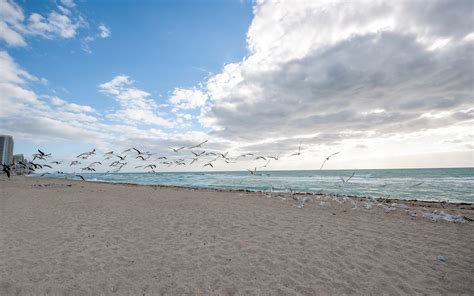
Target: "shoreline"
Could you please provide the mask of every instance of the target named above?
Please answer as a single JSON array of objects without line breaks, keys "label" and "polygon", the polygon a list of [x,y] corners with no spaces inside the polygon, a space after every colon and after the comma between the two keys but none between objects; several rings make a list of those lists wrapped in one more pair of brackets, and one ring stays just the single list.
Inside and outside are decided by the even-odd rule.
[{"label": "shoreline", "polygon": [[[194,190],[209,190],[219,192],[237,192],[260,193],[270,193],[271,191],[244,189],[221,188],[184,186],[172,185],[150,184],[143,184],[127,182],[115,181],[93,180],[85,180],[85,181],[74,179],[35,176],[33,175],[29,175],[24,177],[33,178],[55,180],[61,180],[107,184],[116,184],[134,186],[147,186],[163,188],[170,188]],[[441,204],[448,205],[471,206],[474,210],[474,203],[458,200],[438,201],[434,200],[416,199],[405,199],[394,197],[376,197],[351,195],[332,193],[306,192],[294,191],[295,195],[327,196],[345,197],[360,200],[364,200],[373,199],[379,201],[393,201],[402,203],[407,202],[425,204]],[[276,194],[291,194],[287,191],[273,191]]]}]

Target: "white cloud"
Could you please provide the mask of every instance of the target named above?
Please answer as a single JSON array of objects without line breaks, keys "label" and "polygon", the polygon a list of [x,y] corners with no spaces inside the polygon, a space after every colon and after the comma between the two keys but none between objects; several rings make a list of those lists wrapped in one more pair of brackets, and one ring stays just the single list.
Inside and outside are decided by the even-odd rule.
[{"label": "white cloud", "polygon": [[[36,12],[31,13],[26,19],[23,13],[23,9],[13,1],[9,0],[0,0],[0,39],[4,41],[8,46],[17,47],[27,46],[25,38],[30,37],[39,36],[43,38],[50,39],[62,38],[67,39],[76,37],[79,29],[88,27],[87,21],[83,18],[81,14],[74,9],[75,5],[74,1],[61,1],[64,6],[59,5],[47,14],[43,15]],[[104,25],[100,25],[100,36],[110,35],[110,30]]]},{"label": "white cloud", "polygon": [[0,116],[11,114],[19,110],[26,105],[31,104],[39,106],[43,104],[38,99],[35,93],[26,87],[27,82],[32,81],[38,81],[38,78],[30,74],[19,66],[14,61],[8,53],[4,51],[0,51],[0,75],[0,105],[5,107],[0,108]]},{"label": "white cloud", "polygon": [[3,39],[7,45],[12,46],[25,46],[26,43],[23,37],[20,33],[22,29],[22,22],[24,21],[24,17],[22,9],[16,4],[12,2],[5,0],[0,0],[0,39]]},{"label": "white cloud", "polygon": [[0,38],[4,40],[8,45],[13,46],[26,46],[26,43],[23,37],[18,33],[10,28],[5,22],[1,21],[0,22]]},{"label": "white cloud", "polygon": [[97,35],[93,36],[87,36],[81,39],[81,49],[88,53],[92,53],[91,49],[90,44],[94,41],[99,37],[103,39],[110,37],[111,33],[109,28],[104,24],[99,25],[99,32]]},{"label": "white cloud", "polygon": [[28,19],[27,29],[29,34],[34,35],[39,35],[45,38],[51,39],[56,36],[63,38],[71,38],[75,37],[77,29],[86,26],[86,21],[79,16],[77,19],[73,20],[66,14],[61,14],[55,11],[51,11],[46,18],[37,13],[32,13]]},{"label": "white cloud", "polygon": [[132,86],[134,81],[130,80],[128,76],[122,75],[114,77],[111,81],[101,84],[99,87],[100,91],[114,98],[119,103],[121,108],[115,112],[108,115],[108,118],[118,120],[125,121],[132,124],[149,124],[170,127],[175,126],[172,122],[157,115],[157,111],[158,107],[155,101],[150,98],[152,94]]},{"label": "white cloud", "polygon": [[173,92],[169,99],[170,103],[174,105],[178,108],[185,109],[193,109],[204,106],[207,100],[207,95],[200,90],[195,88],[190,89],[176,88]]},{"label": "white cloud", "polygon": [[47,97],[49,98],[52,105],[59,107],[64,110],[67,111],[79,113],[82,112],[87,113],[91,113],[96,111],[92,108],[92,107],[84,105],[74,104],[76,103],[70,103],[61,99],[56,96],[52,96],[54,97]]},{"label": "white cloud", "polygon": [[73,0],[61,0],[61,3],[65,6],[69,8],[74,8],[76,5]]},{"label": "white cloud", "polygon": [[82,50],[88,53],[92,53],[92,51],[90,47],[90,43],[94,41],[95,39],[96,38],[89,36],[87,36],[81,40],[81,46]]},{"label": "white cloud", "polygon": [[[321,132],[338,134],[342,137],[352,134],[371,132],[384,135],[410,133],[456,125],[473,120],[472,114],[464,111],[472,108],[473,62],[472,53],[474,42],[465,36],[472,34],[473,16],[470,1],[459,1],[452,5],[450,1],[431,1],[423,8],[425,1],[403,1],[395,3],[384,1],[280,1],[258,1],[254,8],[255,15],[247,35],[247,42],[250,53],[242,62],[225,65],[222,72],[207,80],[206,89],[210,99],[201,110],[200,123],[213,129],[215,135],[237,142],[254,143],[261,139],[302,137]],[[444,112],[445,116],[423,117],[428,112],[435,114]],[[385,112],[371,112],[377,108]],[[442,39],[450,40],[440,45]]]},{"label": "white cloud", "polygon": [[[87,134],[87,131],[93,131],[94,127],[85,125],[83,123],[97,123],[98,119],[94,116],[86,114],[96,111],[91,107],[68,102],[57,97],[43,96],[39,96],[28,86],[33,83],[43,83],[44,79],[39,79],[20,67],[6,51],[0,51],[0,89],[0,110],[0,126],[3,131],[18,134],[28,134],[34,137],[56,137],[60,135],[63,137],[69,130],[74,132],[68,135],[71,138]],[[39,98],[46,98],[50,100],[44,101]]]},{"label": "white cloud", "polygon": [[100,24],[99,27],[100,33],[99,33],[101,38],[108,38],[111,34],[110,28],[109,28],[104,24]]},{"label": "white cloud", "polygon": [[[90,144],[100,149],[119,150],[140,143],[140,147],[154,152],[171,153],[169,146],[188,145],[200,142],[209,137],[203,132],[184,130],[169,132],[164,131],[154,125],[169,127],[174,125],[170,122],[156,115],[156,106],[149,93],[133,86],[134,82],[126,76],[117,76],[112,80],[100,86],[101,91],[117,100],[121,107],[117,112],[108,115],[117,120],[117,124],[104,121],[102,114],[88,106],[71,103],[56,96],[40,95],[28,88],[30,84],[42,83],[42,79],[37,78],[19,66],[7,52],[0,51],[0,94],[0,106],[8,106],[0,109],[0,133],[11,134],[16,138],[35,143],[41,142],[54,143],[75,143],[74,147],[84,145],[84,143]],[[191,119],[191,114],[180,114],[179,118],[186,120]],[[153,125],[149,127],[144,126],[139,123]]]}]

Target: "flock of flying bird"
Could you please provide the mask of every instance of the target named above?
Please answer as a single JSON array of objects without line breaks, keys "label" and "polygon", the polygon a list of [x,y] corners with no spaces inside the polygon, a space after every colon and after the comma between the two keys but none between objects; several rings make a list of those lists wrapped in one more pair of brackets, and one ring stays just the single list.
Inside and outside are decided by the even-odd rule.
[{"label": "flock of flying bird", "polygon": [[[158,156],[154,153],[142,151],[134,147],[125,150],[118,154],[113,151],[108,152],[103,155],[103,159],[99,161],[89,159],[97,155],[96,149],[77,155],[74,160],[69,162],[69,167],[75,167],[80,165],[87,161],[90,161],[87,165],[81,168],[81,171],[95,172],[97,165],[106,165],[110,168],[108,172],[118,172],[124,167],[130,164],[127,159],[133,158],[144,164],[134,167],[137,168],[149,169],[148,172],[155,172],[159,165],[173,166],[191,165],[199,161],[204,160],[203,167],[214,167],[213,163],[219,161],[223,161],[227,163],[234,163],[240,159],[249,159],[265,161],[265,164],[259,167],[266,167],[272,160],[277,161],[281,158],[280,153],[275,156],[269,155],[265,156],[252,153],[245,153],[233,158],[228,155],[228,152],[222,153],[213,151],[209,152],[202,149],[202,145],[208,142],[208,139],[198,144],[188,147],[184,146],[177,148],[169,147],[176,155],[182,156],[182,151],[189,150],[191,158],[184,157]],[[421,216],[435,221],[442,220],[454,222],[464,222],[473,220],[464,216],[435,211],[431,212],[424,208],[425,211],[417,211],[403,204],[389,203],[387,199],[380,201],[372,197],[367,197],[362,207],[368,209],[374,207],[382,207],[386,213],[399,209],[403,210],[413,219],[421,214]],[[60,165],[64,162],[59,160],[50,161],[51,153],[46,153],[39,149],[37,153],[33,154],[33,160],[29,162],[19,162],[12,165],[3,165],[2,170],[9,178],[12,170],[19,166],[28,170],[28,172],[35,172],[46,168],[53,169],[53,165]],[[358,201],[347,197],[330,194],[325,196],[326,201],[320,200],[320,207],[327,207],[331,200],[341,204],[350,203],[352,209],[358,209]],[[324,197],[317,196],[299,195],[289,188],[290,197],[297,202],[297,207],[301,209],[309,202],[313,202],[315,198],[319,199]],[[336,152],[324,158],[320,168],[321,171],[328,160],[340,152]],[[301,143],[297,152],[290,154],[286,157],[301,156]],[[355,171],[352,175],[345,179],[340,177],[342,183],[347,183],[354,177]],[[248,169],[249,174],[255,175],[257,171],[257,166],[252,170]],[[75,176],[85,181],[83,176],[74,172]],[[272,186],[268,197],[273,197],[273,186]],[[55,174],[64,174],[64,172],[56,171]],[[52,173],[46,172],[40,175],[43,176]],[[424,183],[420,182],[412,186],[418,186]],[[203,151],[192,150],[199,148]],[[277,197],[281,194],[277,192]],[[42,160],[41,164],[38,160]],[[105,161],[109,161],[108,165]]]},{"label": "flock of flying bird", "polygon": [[[139,162],[144,163],[134,166],[134,169],[142,168],[148,172],[156,172],[159,166],[175,167],[179,166],[192,165],[198,162],[203,162],[202,167],[210,167],[214,168],[214,164],[219,161],[224,162],[228,164],[235,163],[240,159],[263,161],[264,164],[247,170],[251,175],[255,175],[258,168],[263,168],[268,166],[271,161],[278,161],[282,157],[280,152],[278,155],[259,155],[252,153],[247,153],[241,154],[235,157],[230,157],[228,152],[223,153],[215,151],[205,151],[202,146],[208,142],[208,139],[190,147],[183,146],[176,148],[168,147],[176,155],[159,156],[155,153],[140,150],[134,147],[129,148],[119,153],[112,151],[105,153],[102,160],[89,161],[99,153],[95,149],[77,155],[74,160],[69,162],[69,167],[73,168],[88,163],[80,168],[82,172],[96,172],[97,166],[103,166],[107,165],[107,173],[114,172],[119,172],[123,167],[131,165],[130,159],[134,159]],[[10,172],[18,166],[30,172],[37,172],[38,170],[53,169],[53,165],[61,165],[64,161],[49,161],[51,157],[51,153],[46,153],[39,149],[37,153],[33,154],[33,160],[29,162],[19,162],[12,165],[3,165],[2,169],[10,178]],[[330,158],[339,153],[339,151],[326,157],[321,165],[320,170],[322,170],[325,164]],[[285,157],[301,156],[301,142],[297,152],[289,154]],[[343,183],[348,182],[354,174],[346,180],[341,177]],[[189,156],[182,156],[185,150],[189,151]],[[64,174],[64,172],[59,171],[55,171],[56,174]],[[75,175],[84,180],[83,175]],[[49,172],[45,172],[40,175],[52,174]]]}]

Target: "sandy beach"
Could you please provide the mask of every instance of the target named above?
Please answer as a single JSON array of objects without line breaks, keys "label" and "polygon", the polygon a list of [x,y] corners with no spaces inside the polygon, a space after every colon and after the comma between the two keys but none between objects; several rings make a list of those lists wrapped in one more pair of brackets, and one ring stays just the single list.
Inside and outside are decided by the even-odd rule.
[{"label": "sandy beach", "polygon": [[[315,199],[300,210],[290,197],[272,196],[262,193],[96,183],[64,180],[0,176],[0,295],[285,295],[403,295],[474,294],[474,233],[473,222],[457,223],[442,221],[435,222],[420,216],[412,219],[403,209],[387,212],[380,208],[352,210],[350,205]],[[474,214],[474,205],[442,205],[437,203],[405,202],[411,208],[438,209],[472,218]]]}]

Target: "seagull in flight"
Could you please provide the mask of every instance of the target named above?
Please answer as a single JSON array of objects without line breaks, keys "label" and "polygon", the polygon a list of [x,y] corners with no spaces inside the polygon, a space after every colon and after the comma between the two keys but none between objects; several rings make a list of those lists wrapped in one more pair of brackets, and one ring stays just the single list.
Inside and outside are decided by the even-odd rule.
[{"label": "seagull in flight", "polygon": [[275,160],[279,160],[279,156],[280,154],[279,152],[277,156],[267,156],[267,158],[270,158]]},{"label": "seagull in flight", "polygon": [[31,155],[34,157],[33,160],[34,161],[36,159],[40,159],[45,160],[45,158],[50,157],[51,157],[51,153],[47,154],[42,151],[39,149],[36,150],[40,153],[38,153]]},{"label": "seagull in flight", "polygon": [[301,142],[298,149],[298,152],[296,153],[294,153],[288,156],[289,157],[293,156],[297,156],[301,155]]},{"label": "seagull in flight", "polygon": [[204,151],[200,152],[202,153],[197,153],[193,151],[190,152],[195,155],[197,157],[198,157],[204,154],[206,152]]},{"label": "seagull in flight", "polygon": [[80,164],[80,162],[75,160],[76,161],[72,161],[70,164],[70,166]]},{"label": "seagull in flight", "polygon": [[149,157],[145,157],[141,155],[139,155],[135,158],[138,159],[139,159],[139,158],[143,160],[144,161],[149,159]]},{"label": "seagull in flight", "polygon": [[254,170],[247,169],[247,170],[251,175],[255,175],[256,171],[256,167],[255,166]]},{"label": "seagull in flight", "polygon": [[320,169],[321,170],[326,162],[327,161],[333,156],[341,152],[337,152],[335,153],[334,153],[326,157],[321,166]]},{"label": "seagull in flight", "polygon": [[218,155],[225,159],[229,159],[227,158],[228,152],[224,153],[226,154],[221,153],[217,153]]},{"label": "seagull in flight", "polygon": [[47,154],[45,153],[39,149],[36,150],[40,153],[41,157],[47,157],[51,156],[51,153]]},{"label": "seagull in flight", "polygon": [[207,163],[202,166],[204,167],[208,166],[213,167],[212,163],[210,162]]},{"label": "seagull in flight", "polygon": [[31,164],[34,168],[35,169],[39,169],[37,168],[41,169],[44,167],[42,165],[31,162],[28,164]]},{"label": "seagull in flight", "polygon": [[208,140],[206,140],[196,145],[189,147],[188,148],[188,149],[199,148],[203,148],[200,146],[208,142]]},{"label": "seagull in flight", "polygon": [[126,155],[124,156],[116,155],[119,159],[120,157],[120,160],[124,161],[126,157]]},{"label": "seagull in flight", "polygon": [[93,149],[92,151],[79,154],[79,155],[75,157],[80,158],[81,158],[85,159],[90,156],[95,154],[96,149]]},{"label": "seagull in flight", "polygon": [[134,150],[139,154],[137,155],[145,154],[143,153],[137,149],[135,148],[131,148]]},{"label": "seagull in flight", "polygon": [[340,177],[340,179],[341,179],[343,183],[348,183],[351,178],[355,175],[355,172],[353,172],[351,176],[345,180],[343,177]]},{"label": "seagull in flight", "polygon": [[181,146],[183,147],[176,148],[168,147],[175,152],[176,153],[177,153],[181,150],[185,148],[185,146]]},{"label": "seagull in flight", "polygon": [[235,160],[237,160],[242,157],[243,158],[247,157],[248,156],[254,156],[254,154],[252,153],[244,153],[246,154],[242,154],[236,157]]}]

